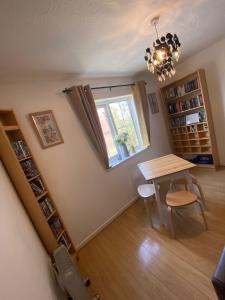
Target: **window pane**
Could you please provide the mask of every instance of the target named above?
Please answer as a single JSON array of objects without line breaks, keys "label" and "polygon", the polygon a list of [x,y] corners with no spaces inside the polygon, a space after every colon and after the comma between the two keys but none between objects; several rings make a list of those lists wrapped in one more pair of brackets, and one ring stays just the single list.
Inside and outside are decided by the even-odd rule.
[{"label": "window pane", "polygon": [[127,101],[119,101],[121,102],[110,103],[109,105],[118,134],[120,134],[124,132],[127,132],[129,136],[129,141],[131,146],[136,147],[139,145],[139,144],[136,132],[130,111]]},{"label": "window pane", "polygon": [[116,155],[117,155],[117,150],[114,141],[112,132],[110,127],[108,118],[104,107],[98,107],[97,110],[101,125],[107,148],[107,150],[109,158],[111,158]]}]

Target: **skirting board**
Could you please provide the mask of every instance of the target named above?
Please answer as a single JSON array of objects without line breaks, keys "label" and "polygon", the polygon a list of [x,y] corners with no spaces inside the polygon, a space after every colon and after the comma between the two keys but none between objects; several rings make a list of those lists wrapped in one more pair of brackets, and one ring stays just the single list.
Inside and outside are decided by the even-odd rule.
[{"label": "skirting board", "polygon": [[137,194],[134,198],[121,208],[108,220],[97,228],[95,231],[88,236],[82,241],[78,244],[75,246],[76,250],[80,250],[83,247],[92,239],[98,234],[107,226],[111,223],[119,216],[129,207],[138,199],[140,198]]}]

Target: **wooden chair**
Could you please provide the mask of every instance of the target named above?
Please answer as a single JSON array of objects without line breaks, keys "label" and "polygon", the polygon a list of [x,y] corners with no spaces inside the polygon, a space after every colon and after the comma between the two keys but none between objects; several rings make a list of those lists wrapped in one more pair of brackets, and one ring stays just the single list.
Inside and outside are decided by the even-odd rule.
[{"label": "wooden chair", "polygon": [[151,225],[152,229],[153,227],[153,226],[151,210],[150,205],[154,202],[151,200],[155,199],[153,197],[155,194],[155,189],[153,184],[142,184],[144,185],[139,185],[137,189],[139,195],[144,201],[147,212]]},{"label": "wooden chair", "polygon": [[201,201],[198,199],[197,195],[186,190],[181,190],[183,191],[168,192],[166,196],[166,202],[168,209],[169,220],[171,233],[172,238],[175,238],[175,234],[173,220],[173,211],[174,209],[190,205],[196,203],[198,203],[204,222],[206,230],[208,229],[208,228]]},{"label": "wooden chair", "polygon": [[[192,175],[191,176],[192,182],[197,188],[199,192],[199,197],[202,202],[203,205],[205,209],[207,209],[206,204],[205,198],[204,195],[202,188],[197,180],[197,178]],[[186,180],[185,178],[183,179],[174,180],[171,184],[171,188],[177,185],[184,185],[186,190],[188,190],[188,185]]]}]

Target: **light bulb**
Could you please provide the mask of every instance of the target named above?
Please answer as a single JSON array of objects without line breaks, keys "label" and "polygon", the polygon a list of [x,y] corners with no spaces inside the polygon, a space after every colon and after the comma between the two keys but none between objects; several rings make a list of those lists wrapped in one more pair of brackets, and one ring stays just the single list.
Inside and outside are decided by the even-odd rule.
[{"label": "light bulb", "polygon": [[158,79],[161,83],[162,82],[162,78],[161,75],[158,75]]},{"label": "light bulb", "polygon": [[163,48],[156,51],[156,53],[157,59],[161,62],[167,58],[167,51]]},{"label": "light bulb", "polygon": [[174,68],[171,70],[171,74],[174,76],[176,72]]},{"label": "light bulb", "polygon": [[179,59],[179,52],[176,50],[173,54],[174,57],[177,62]]},{"label": "light bulb", "polygon": [[152,72],[154,75],[154,68],[153,64],[150,64],[149,68],[150,72]]}]

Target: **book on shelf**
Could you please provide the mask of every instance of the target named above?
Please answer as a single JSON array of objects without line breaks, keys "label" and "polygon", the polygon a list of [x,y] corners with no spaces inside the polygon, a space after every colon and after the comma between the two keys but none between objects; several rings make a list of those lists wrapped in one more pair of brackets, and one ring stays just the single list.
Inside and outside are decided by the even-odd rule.
[{"label": "book on shelf", "polygon": [[58,217],[53,217],[48,221],[50,228],[51,226],[51,229],[56,238],[57,238],[62,231],[63,229],[62,225]]},{"label": "book on shelf", "polygon": [[45,198],[40,202],[39,203],[40,206],[45,216],[48,217],[53,213],[54,209],[49,199],[47,197]]},{"label": "book on shelf", "polygon": [[42,194],[45,190],[45,188],[43,184],[41,179],[39,178],[35,178],[37,179],[32,180],[30,184],[33,191],[36,196],[38,196]]},{"label": "book on shelf", "polygon": [[198,95],[198,97],[199,105],[202,106],[204,105],[204,103],[202,95]]},{"label": "book on shelf", "polygon": [[30,156],[30,153],[28,148],[25,142],[26,141],[20,140],[15,141],[11,142],[12,147],[18,159],[20,160]]},{"label": "book on shelf", "polygon": [[39,174],[38,173],[38,172],[33,161],[30,159],[27,160],[22,162],[21,161],[21,165],[25,174],[28,179],[29,179]]},{"label": "book on shelf", "polygon": [[199,113],[199,122],[201,122],[201,123],[206,121],[206,117],[205,112],[206,111],[203,110],[199,111],[198,115]]},{"label": "book on shelf", "polygon": [[40,206],[45,216],[48,217],[51,215],[51,212],[48,208],[45,202],[43,201],[39,203]]},{"label": "book on shelf", "polygon": [[49,198],[46,197],[44,200],[47,206],[52,213],[54,210],[54,209],[51,202]]},{"label": "book on shelf", "polygon": [[58,244],[65,245],[68,249],[70,245],[70,242],[66,234],[67,233],[63,233],[63,234],[60,238],[58,242],[60,243]]}]

